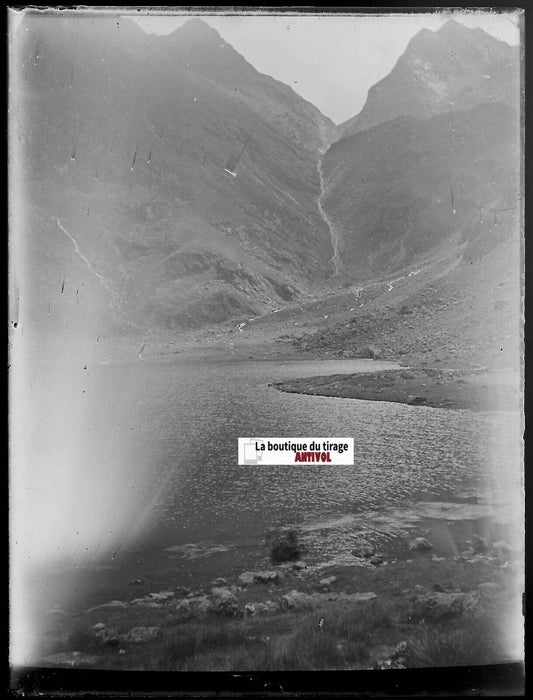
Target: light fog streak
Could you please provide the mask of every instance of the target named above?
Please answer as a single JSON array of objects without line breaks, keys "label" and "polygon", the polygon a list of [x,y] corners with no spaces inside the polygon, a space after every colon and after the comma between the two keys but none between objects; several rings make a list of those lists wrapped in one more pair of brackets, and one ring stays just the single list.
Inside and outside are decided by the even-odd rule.
[{"label": "light fog streak", "polygon": [[[9,140],[9,298],[10,341],[9,412],[10,562],[10,662],[14,665],[29,663],[42,636],[36,617],[36,592],[48,573],[62,569],[70,571],[111,558],[120,548],[122,552],[143,533],[164,483],[146,486],[149,447],[142,440],[142,417],[134,401],[136,380],[135,365],[123,393],[111,392],[101,368],[119,347],[104,334],[112,300],[108,294],[76,295],[86,306],[65,303],[65,296],[86,289],[86,270],[94,272],[89,259],[82,257],[83,266],[73,264],[82,256],[75,242],[82,228],[74,215],[69,219],[67,247],[73,246],[71,262],[57,279],[57,298],[42,299],[35,267],[40,263],[30,239],[35,239],[32,220],[36,211],[29,189],[25,140],[38,116],[27,110],[24,83],[22,53],[24,41],[15,41],[10,27]],[[71,590],[56,591],[62,607],[68,607]],[[106,287],[105,280],[95,272],[97,284]]]},{"label": "light fog streak", "polygon": [[[103,384],[104,378],[92,379],[90,352],[70,356],[70,363],[39,363],[29,360],[22,342],[33,347],[36,340],[30,337],[29,342],[18,340],[13,343],[13,362],[10,385],[10,476],[11,576],[12,611],[12,662],[17,663],[29,654],[27,632],[17,644],[17,630],[33,628],[28,610],[38,577],[52,570],[71,570],[104,560],[111,561],[118,550],[124,550],[136,540],[144,530],[165,483],[147,487],[145,482],[147,451],[143,450],[141,417],[128,405],[129,387],[124,387],[125,397],[113,397]],[[62,607],[68,607],[70,591],[57,591]],[[40,636],[35,629],[32,644]],[[132,385],[136,379],[132,367]]]}]

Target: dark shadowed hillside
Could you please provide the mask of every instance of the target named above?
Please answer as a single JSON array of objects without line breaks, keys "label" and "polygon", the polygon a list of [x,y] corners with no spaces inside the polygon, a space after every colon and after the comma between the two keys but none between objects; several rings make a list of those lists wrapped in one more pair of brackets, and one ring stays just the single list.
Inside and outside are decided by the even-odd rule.
[{"label": "dark shadowed hillside", "polygon": [[332,253],[330,235],[317,206],[320,187],[317,163],[319,150],[327,146],[333,126],[318,110],[280,82],[261,74],[204,22],[193,19],[167,37],[147,35],[131,21],[108,17],[68,19],[30,16],[19,26],[11,62],[17,88],[12,97],[13,150],[24,182],[24,206],[14,219],[26,244],[15,251],[18,266],[27,272],[24,310],[34,322],[50,330],[67,316],[106,325],[168,328],[200,325],[241,315],[254,315],[297,297],[328,278]]},{"label": "dark shadowed hillside", "polygon": [[517,223],[517,209],[520,187],[517,165],[520,146],[518,114],[504,103],[490,103],[465,111],[450,112],[425,120],[404,116],[343,139],[330,148],[323,162],[327,193],[323,204],[340,235],[342,264],[358,279],[416,264],[429,257],[458,257],[467,245],[481,254],[508,235]]}]

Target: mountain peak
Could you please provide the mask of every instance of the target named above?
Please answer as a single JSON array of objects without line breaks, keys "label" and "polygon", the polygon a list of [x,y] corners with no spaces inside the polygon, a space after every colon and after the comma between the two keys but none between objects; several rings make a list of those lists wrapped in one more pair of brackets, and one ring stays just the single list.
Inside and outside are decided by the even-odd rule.
[{"label": "mountain peak", "polygon": [[443,33],[447,32],[452,31],[463,34],[466,32],[470,34],[471,30],[461,23],[454,19],[450,19],[439,29],[434,33]]},{"label": "mountain peak", "polygon": [[399,116],[410,115],[425,119],[449,110],[470,109],[483,102],[502,101],[514,105],[517,101],[518,92],[516,63],[513,59],[511,47],[480,28],[470,28],[451,18],[436,33],[424,28],[412,38],[406,49],[389,75],[370,88],[366,102],[360,113],[344,124],[343,136],[348,136]]},{"label": "mountain peak", "polygon": [[188,20],[179,28],[174,33],[179,33],[183,35],[185,34],[204,38],[220,39],[220,35],[217,30],[212,27],[211,25],[201,18],[196,17]]}]

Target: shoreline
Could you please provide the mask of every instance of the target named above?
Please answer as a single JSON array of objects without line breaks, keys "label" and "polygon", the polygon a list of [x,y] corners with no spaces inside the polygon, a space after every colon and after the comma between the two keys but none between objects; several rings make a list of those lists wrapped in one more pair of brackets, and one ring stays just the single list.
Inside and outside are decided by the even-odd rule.
[{"label": "shoreline", "polygon": [[448,368],[436,368],[404,367],[399,369],[390,369],[379,371],[348,374],[321,375],[278,382],[271,382],[270,386],[282,392],[373,401],[383,401],[401,403],[413,406],[424,406],[433,408],[464,409],[479,411],[501,410],[508,411],[520,411],[520,397],[518,387],[518,374],[503,370],[476,370]]}]

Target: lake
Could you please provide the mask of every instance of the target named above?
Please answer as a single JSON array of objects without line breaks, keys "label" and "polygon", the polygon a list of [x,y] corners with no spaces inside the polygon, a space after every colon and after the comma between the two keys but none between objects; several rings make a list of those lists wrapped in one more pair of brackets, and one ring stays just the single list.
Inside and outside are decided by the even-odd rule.
[{"label": "lake", "polygon": [[[450,552],[460,547],[453,541],[456,522],[481,523],[480,528],[508,527],[509,518],[520,513],[520,449],[518,416],[502,412],[482,413],[283,393],[268,386],[268,382],[318,374],[376,370],[395,365],[368,360],[282,361],[226,360],[184,360],[167,357],[155,360],[105,364],[74,362],[54,365],[30,364],[20,378],[30,390],[26,401],[18,402],[13,428],[17,470],[12,473],[12,525],[16,534],[14,584],[25,609],[56,606],[74,611],[114,598],[122,599],[133,594],[128,582],[137,578],[153,583],[153,591],[164,585],[203,585],[213,578],[268,565],[267,534],[272,529],[290,526],[299,528],[310,549],[306,560],[317,561],[346,554],[353,533],[364,531],[383,549],[414,528],[430,528],[443,516],[441,503],[456,504],[446,515],[451,535],[437,534]],[[237,438],[256,435],[278,437],[352,436],[355,440],[355,465],[302,464],[297,466],[237,466]]]}]

